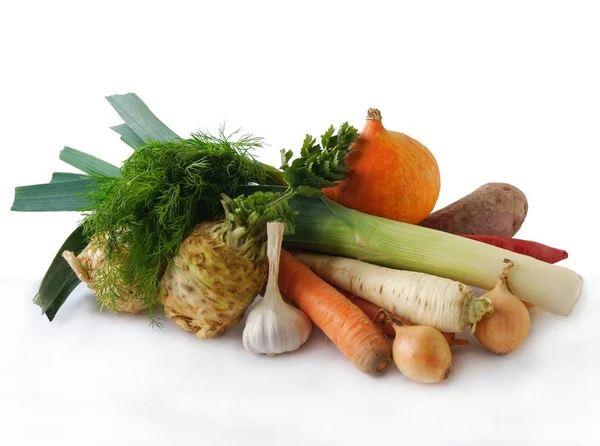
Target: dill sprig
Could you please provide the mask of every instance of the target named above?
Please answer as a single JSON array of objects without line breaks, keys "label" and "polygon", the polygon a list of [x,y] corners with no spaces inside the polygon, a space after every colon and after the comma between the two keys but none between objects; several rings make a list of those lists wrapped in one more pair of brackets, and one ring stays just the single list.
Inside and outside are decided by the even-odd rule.
[{"label": "dill sprig", "polygon": [[104,267],[96,273],[96,298],[105,306],[113,309],[117,300],[133,291],[147,313],[152,313],[157,306],[161,275],[187,233],[196,222],[211,220],[222,214],[221,194],[233,195],[239,186],[251,183],[266,184],[282,184],[282,178],[275,168],[258,163],[249,152],[262,146],[262,139],[245,134],[234,140],[221,130],[217,136],[201,132],[195,133],[188,139],[169,142],[150,142],[141,147],[123,163],[120,177],[102,178],[98,190],[89,194],[94,204],[94,212],[86,217],[82,225],[87,237],[101,237],[107,258]]}]

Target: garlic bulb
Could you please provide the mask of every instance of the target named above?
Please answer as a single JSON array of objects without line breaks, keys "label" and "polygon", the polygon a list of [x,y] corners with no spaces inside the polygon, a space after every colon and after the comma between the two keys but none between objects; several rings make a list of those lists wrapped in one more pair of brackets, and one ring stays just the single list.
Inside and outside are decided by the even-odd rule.
[{"label": "garlic bulb", "polygon": [[306,314],[284,301],[278,287],[279,260],[284,228],[283,223],[269,222],[267,226],[267,252],[269,263],[269,273],[265,295],[248,314],[243,334],[243,344],[245,349],[256,354],[262,354],[273,355],[296,350],[307,340],[311,332],[312,324]]}]

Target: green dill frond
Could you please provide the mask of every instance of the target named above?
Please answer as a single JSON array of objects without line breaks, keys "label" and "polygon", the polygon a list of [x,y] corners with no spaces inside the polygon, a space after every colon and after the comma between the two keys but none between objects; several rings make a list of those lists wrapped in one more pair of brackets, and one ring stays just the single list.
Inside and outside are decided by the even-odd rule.
[{"label": "green dill frond", "polygon": [[89,198],[93,201],[95,212],[85,218],[83,225],[86,237],[101,236],[105,239],[106,267],[99,272],[95,296],[109,307],[127,291],[133,288],[145,311],[150,313],[157,307],[161,275],[189,230],[198,222],[212,220],[223,214],[221,194],[235,194],[238,187],[249,183],[272,184],[268,168],[251,157],[251,152],[262,145],[262,139],[243,134],[235,140],[221,129],[217,136],[202,132],[194,133],[190,139],[166,142],[152,141],[142,146],[125,161],[119,177],[99,179],[99,189],[90,193]]},{"label": "green dill frond", "polygon": [[[226,214],[226,218],[219,225],[222,237],[252,258],[259,259],[264,255],[267,221],[282,221],[288,233],[293,233],[294,214],[287,201],[296,194],[319,196],[323,187],[328,187],[343,179],[347,168],[344,158],[359,133],[345,122],[336,132],[331,126],[321,138],[321,144],[307,134],[299,158],[289,165],[292,154],[288,152],[284,161],[285,179],[281,171],[258,162],[251,153],[262,145],[262,139],[250,135],[226,134],[222,127],[216,136],[203,132],[193,133],[190,138],[163,142],[151,141],[141,146],[123,164],[120,176],[99,178],[97,190],[88,193],[95,209],[83,222],[84,233],[88,238],[101,237],[105,242],[106,265],[96,272],[96,297],[102,304],[112,308],[119,299],[134,294],[149,315],[159,306],[160,280],[164,270],[177,252],[178,247],[192,227],[200,221],[211,221]],[[283,193],[256,193],[248,197],[238,196],[239,187],[252,184],[288,185]]]}]

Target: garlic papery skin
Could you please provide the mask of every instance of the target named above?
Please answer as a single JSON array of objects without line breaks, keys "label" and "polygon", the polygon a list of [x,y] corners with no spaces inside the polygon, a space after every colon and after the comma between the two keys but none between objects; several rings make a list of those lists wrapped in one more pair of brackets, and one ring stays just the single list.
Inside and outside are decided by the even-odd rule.
[{"label": "garlic papery skin", "polygon": [[267,291],[264,298],[252,309],[248,315],[243,334],[243,344],[246,350],[256,354],[274,355],[297,350],[309,337],[313,325],[304,313],[288,304],[284,301],[279,293],[275,294]]},{"label": "garlic papery skin", "polygon": [[284,228],[283,223],[269,222],[267,226],[267,252],[269,263],[269,274],[266,289],[264,296],[248,313],[243,334],[243,344],[245,349],[256,354],[275,355],[296,350],[306,342],[312,330],[312,323],[305,313],[285,302],[279,290],[277,282],[278,278],[280,252]]}]

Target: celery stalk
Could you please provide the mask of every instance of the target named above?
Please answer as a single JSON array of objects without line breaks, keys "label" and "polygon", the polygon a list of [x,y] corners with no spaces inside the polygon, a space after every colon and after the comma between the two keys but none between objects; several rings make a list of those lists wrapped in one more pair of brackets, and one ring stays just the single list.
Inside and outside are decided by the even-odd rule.
[{"label": "celery stalk", "polygon": [[393,268],[422,272],[452,279],[473,286],[485,289],[492,289],[507,257],[515,264],[509,275],[509,288],[517,297],[557,315],[568,316],[582,293],[583,279],[573,271],[561,266],[549,264],[530,257],[448,233],[368,215],[345,207],[326,199],[318,200],[296,197],[291,204],[298,213],[295,219],[296,232],[285,237],[286,246],[355,258],[367,262]]}]

